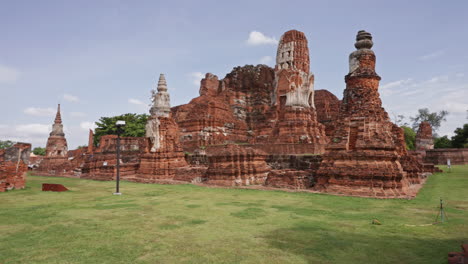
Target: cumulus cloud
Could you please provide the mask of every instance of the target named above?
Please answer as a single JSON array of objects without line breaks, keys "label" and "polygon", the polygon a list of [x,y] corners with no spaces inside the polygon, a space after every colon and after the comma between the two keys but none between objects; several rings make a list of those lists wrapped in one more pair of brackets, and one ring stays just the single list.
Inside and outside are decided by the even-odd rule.
[{"label": "cumulus cloud", "polygon": [[79,100],[80,99],[76,96],[68,94],[64,94],[63,96],[64,100],[71,102],[78,102]]},{"label": "cumulus cloud", "polygon": [[248,45],[256,46],[257,45],[276,45],[278,42],[275,38],[271,37],[269,37],[260,32],[256,31],[251,31],[249,35],[249,37],[246,42],[247,42]]},{"label": "cumulus cloud", "polygon": [[259,62],[262,64],[266,64],[266,65],[270,64],[273,60],[274,59],[270,56],[265,56],[261,58]]},{"label": "cumulus cloud", "polygon": [[38,116],[54,116],[56,112],[54,111],[57,111],[52,108],[45,108],[33,107],[29,107],[23,110],[24,113],[29,115]]},{"label": "cumulus cloud", "polygon": [[193,72],[189,74],[189,76],[191,80],[194,85],[199,86],[200,84],[201,79],[202,79],[206,76],[201,72]]},{"label": "cumulus cloud", "polygon": [[43,146],[46,142],[49,133],[51,129],[51,126],[44,124],[31,123],[33,124],[8,125],[0,124],[0,139],[5,140],[10,140],[18,142],[25,142],[30,143],[34,146]]},{"label": "cumulus cloud", "polygon": [[75,117],[82,117],[86,116],[86,114],[82,112],[72,112],[71,111],[70,116]]},{"label": "cumulus cloud", "polygon": [[96,128],[96,124],[93,122],[85,121],[80,123],[80,128],[86,131],[88,131],[90,129],[94,130]]},{"label": "cumulus cloud", "polygon": [[20,73],[17,69],[3,65],[0,65],[0,83],[13,83],[17,81],[20,77]]},{"label": "cumulus cloud", "polygon": [[433,52],[419,57],[418,59],[422,61],[426,61],[434,59],[441,56],[445,54],[445,50],[440,50]]},{"label": "cumulus cloud", "polygon": [[132,98],[131,98],[127,100],[129,101],[128,102],[132,104],[139,105],[145,105],[145,103],[140,100]]}]

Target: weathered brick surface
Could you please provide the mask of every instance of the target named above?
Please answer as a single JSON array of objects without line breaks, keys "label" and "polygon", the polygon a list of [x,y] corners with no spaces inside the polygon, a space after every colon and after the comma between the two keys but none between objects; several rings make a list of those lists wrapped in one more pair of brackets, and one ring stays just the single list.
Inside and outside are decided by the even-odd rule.
[{"label": "weathered brick surface", "polygon": [[266,153],[262,151],[240,145],[229,144],[224,146],[208,148],[207,152],[209,160],[209,166],[206,175],[206,183],[215,185],[228,186],[263,185],[271,168],[266,163]]},{"label": "weathered brick surface", "polygon": [[336,120],[338,119],[341,102],[335,95],[330,92],[326,90],[316,90],[314,98],[315,105],[317,112],[317,120],[325,126],[325,132],[328,137],[332,137],[336,127]]},{"label": "weathered brick surface", "polygon": [[0,192],[4,192],[8,190],[17,189],[22,189],[25,187],[26,175],[28,168],[29,158],[31,151],[31,144],[25,143],[17,143],[11,147],[6,149],[0,150]]},{"label": "weathered brick surface", "polygon": [[429,122],[421,122],[418,129],[415,140],[415,146],[416,150],[421,151],[432,149],[434,148],[434,145],[432,133],[432,128]]},{"label": "weathered brick surface", "polygon": [[43,183],[42,186],[42,191],[46,191],[61,192],[68,191],[68,189],[64,186],[61,184],[53,184]]},{"label": "weathered brick surface", "polygon": [[466,148],[459,149],[453,148],[447,149],[436,149],[426,150],[426,154],[423,160],[427,163],[430,163],[438,165],[447,165],[447,160],[450,159],[452,165],[461,165],[468,164],[468,149]]}]

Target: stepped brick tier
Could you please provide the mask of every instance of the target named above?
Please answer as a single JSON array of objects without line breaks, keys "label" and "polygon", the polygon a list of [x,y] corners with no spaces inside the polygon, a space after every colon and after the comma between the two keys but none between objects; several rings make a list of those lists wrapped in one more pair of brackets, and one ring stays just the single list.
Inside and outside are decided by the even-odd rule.
[{"label": "stepped brick tier", "polygon": [[314,100],[317,111],[317,118],[319,122],[325,125],[325,132],[328,137],[332,137],[335,131],[336,121],[338,118],[340,107],[341,102],[335,95],[330,92],[326,90],[316,90]]},{"label": "stepped brick tier", "polygon": [[241,145],[227,144],[228,145],[217,147],[212,147],[207,150],[208,152],[209,166],[205,176],[207,184],[226,186],[263,185],[271,168],[267,164],[265,160],[267,155],[265,152]]},{"label": "stepped brick tier", "polygon": [[17,189],[21,189],[25,188],[26,174],[28,170],[29,157],[31,153],[31,144],[27,143],[15,143],[12,147],[5,149],[0,150],[0,192],[4,192],[8,190]]},{"label": "stepped brick tier", "polygon": [[415,140],[415,144],[416,150],[421,151],[432,149],[434,148],[434,145],[432,133],[432,128],[429,122],[420,122],[419,128],[417,132]]},{"label": "stepped brick tier", "polygon": [[468,164],[468,148],[459,148],[461,149],[453,148],[447,149],[436,149],[426,150],[426,154],[424,158],[425,162],[434,164],[439,165],[447,165],[447,160],[450,159],[451,165],[464,165]]},{"label": "stepped brick tier", "polygon": [[278,47],[275,70],[265,65],[237,67],[222,80],[218,80],[218,76],[208,73],[201,82],[200,96],[194,99],[188,104],[172,108],[173,115],[180,128],[182,146],[185,151],[192,152],[201,147],[229,143],[249,143],[269,153],[283,154],[314,153],[324,153],[324,147],[328,140],[325,134],[325,127],[317,121],[317,114],[314,104],[314,92],[313,88],[314,76],[309,71],[309,53],[307,40],[302,32],[293,30],[286,32],[282,37]]},{"label": "stepped brick tier", "polygon": [[388,198],[409,197],[416,195],[417,189],[412,183],[420,183],[421,166],[413,156],[409,156],[406,150],[402,129],[392,123],[383,107],[379,97],[378,88],[380,78],[375,71],[375,55],[371,48],[373,44],[371,34],[360,30],[357,35],[355,47],[358,49],[349,55],[349,74],[345,76],[346,85],[335,132],[323,156],[323,160],[317,173],[317,183],[315,188],[320,191],[339,194]]}]

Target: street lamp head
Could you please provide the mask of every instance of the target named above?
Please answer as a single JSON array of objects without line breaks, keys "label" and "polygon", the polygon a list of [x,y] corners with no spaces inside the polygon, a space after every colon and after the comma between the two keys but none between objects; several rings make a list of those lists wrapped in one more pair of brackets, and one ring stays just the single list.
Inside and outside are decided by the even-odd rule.
[{"label": "street lamp head", "polygon": [[121,120],[119,120],[116,122],[116,126],[118,127],[122,127],[126,125],[125,121]]}]

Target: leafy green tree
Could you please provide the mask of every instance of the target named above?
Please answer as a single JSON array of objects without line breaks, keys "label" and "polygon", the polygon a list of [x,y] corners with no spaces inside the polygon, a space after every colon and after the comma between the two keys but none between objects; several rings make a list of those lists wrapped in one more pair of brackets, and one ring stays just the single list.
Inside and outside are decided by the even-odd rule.
[{"label": "leafy green tree", "polygon": [[452,141],[446,136],[442,136],[444,137],[439,137],[435,138],[434,143],[434,148],[438,149],[439,148],[451,148],[452,146]]},{"label": "leafy green tree", "polygon": [[452,147],[457,148],[468,148],[468,124],[464,124],[463,128],[458,128],[454,131],[455,135],[451,138],[452,140]]},{"label": "leafy green tree", "polygon": [[415,140],[416,134],[412,128],[405,126],[401,126],[402,129],[403,127],[404,132],[406,147],[409,150],[414,150],[415,148]]},{"label": "leafy green tree", "polygon": [[35,147],[33,150],[33,154],[41,156],[45,156],[46,152],[46,149],[42,147]]},{"label": "leafy green tree", "polygon": [[117,135],[117,128],[115,124],[118,120],[122,120],[126,122],[126,124],[121,135],[121,136],[126,137],[143,137],[145,134],[145,128],[147,120],[149,116],[146,114],[138,114],[129,113],[121,115],[110,117],[102,117],[95,123],[97,127],[96,127],[94,135],[94,145],[97,146],[102,135]]},{"label": "leafy green tree", "polygon": [[440,128],[442,121],[446,121],[446,117],[449,113],[450,112],[444,110],[437,112],[433,112],[431,113],[428,108],[418,109],[418,114],[414,117],[409,117],[412,122],[412,127],[414,131],[417,131],[420,123],[425,121],[430,123],[432,128],[433,134],[436,135],[436,131]]},{"label": "leafy green tree", "polygon": [[10,140],[4,140],[6,141],[0,140],[0,149],[5,149],[10,147],[14,145],[16,143]]}]

